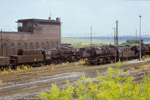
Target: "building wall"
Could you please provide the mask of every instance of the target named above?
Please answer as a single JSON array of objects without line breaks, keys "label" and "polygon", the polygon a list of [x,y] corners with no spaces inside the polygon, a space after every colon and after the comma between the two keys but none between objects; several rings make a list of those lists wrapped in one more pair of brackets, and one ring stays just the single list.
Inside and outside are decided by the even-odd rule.
[{"label": "building wall", "polygon": [[[35,27],[33,33],[27,32],[2,32],[0,35],[0,56],[2,56],[2,52],[3,52],[3,56],[7,56],[16,55],[19,48],[20,49],[39,49],[37,48],[49,49],[53,48],[60,47],[61,31],[61,25],[59,24],[55,24],[49,25],[45,24],[41,24],[39,27]],[[2,39],[1,37],[2,34]]]}]

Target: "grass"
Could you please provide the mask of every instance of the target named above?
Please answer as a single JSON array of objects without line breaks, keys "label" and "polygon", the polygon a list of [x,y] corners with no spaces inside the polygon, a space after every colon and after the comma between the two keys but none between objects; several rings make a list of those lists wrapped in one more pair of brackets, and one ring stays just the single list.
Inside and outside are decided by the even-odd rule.
[{"label": "grass", "polygon": [[[74,38],[62,38],[62,43],[71,43],[71,45],[75,48],[87,47],[90,46],[91,42],[90,39],[86,39]],[[106,45],[111,44],[114,42],[110,40],[99,40],[93,39],[92,42],[93,45],[98,46],[105,45],[108,44]]]},{"label": "grass", "polygon": [[[90,39],[86,39],[82,38],[83,39],[79,38],[68,38],[62,37],[62,43],[71,43],[71,45],[75,48],[87,47],[90,46],[91,42],[91,40]],[[107,45],[112,44],[113,45],[114,44],[114,40],[109,40],[111,39],[107,40],[109,39],[98,39],[100,40],[96,39],[93,39],[92,44],[96,46]],[[119,39],[119,44],[123,46],[124,45],[140,45],[137,43],[128,44],[130,43],[124,43],[124,41],[120,40]],[[150,42],[144,42],[145,44],[149,44]]]}]

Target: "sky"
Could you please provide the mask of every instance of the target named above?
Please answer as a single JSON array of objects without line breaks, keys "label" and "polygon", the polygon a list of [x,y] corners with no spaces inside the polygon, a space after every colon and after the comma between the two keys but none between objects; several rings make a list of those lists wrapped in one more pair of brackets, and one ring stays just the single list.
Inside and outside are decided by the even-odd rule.
[{"label": "sky", "polygon": [[113,28],[115,28],[115,23],[117,19],[119,22],[119,36],[135,36],[136,34],[136,30],[137,28],[137,33],[139,36],[139,15],[142,15],[141,21],[142,23],[142,35],[145,36],[150,36],[150,0],[96,0],[0,0],[0,28],[4,31],[17,31],[17,26],[16,21],[19,19],[35,18],[42,19],[47,19],[51,15],[52,20],[57,18],[55,17],[60,17],[61,19],[62,25],[61,27],[62,37],[85,37],[90,36],[90,31],[91,33],[90,27],[92,27],[92,32],[94,37],[103,36],[113,36],[114,33]]}]

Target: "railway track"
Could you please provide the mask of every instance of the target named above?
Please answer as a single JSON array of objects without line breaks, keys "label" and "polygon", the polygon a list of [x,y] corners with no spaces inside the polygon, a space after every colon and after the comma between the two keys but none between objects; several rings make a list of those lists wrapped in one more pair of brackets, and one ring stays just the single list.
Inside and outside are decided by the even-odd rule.
[{"label": "railway track", "polygon": [[[16,92],[16,95],[22,95],[17,93],[19,92],[20,93],[23,93],[24,96],[24,92],[34,91],[34,92],[40,89],[41,87],[41,89],[45,87],[45,90],[48,86],[49,88],[51,84],[57,82],[57,84],[61,84],[62,86],[63,82],[64,84],[67,78],[69,81],[73,81],[78,79],[76,78],[79,78],[82,74],[82,72],[71,72],[73,73],[68,73],[56,75],[50,77],[50,79],[37,81],[28,83],[20,84],[17,85],[4,87],[0,88],[0,98],[2,96],[3,98],[1,98],[0,99],[2,99],[0,100],[4,99],[4,97],[5,95],[8,99],[7,95],[11,95],[13,96]],[[31,95],[31,94],[30,92],[28,95]],[[33,95],[34,95],[36,94],[32,94]]]},{"label": "railway track", "polygon": [[74,69],[75,67],[77,71],[80,68],[78,67],[76,67],[76,63],[79,66],[84,63],[82,62],[75,62],[75,63],[71,63],[67,65],[56,65],[52,66],[38,67],[26,70],[14,71],[9,72],[11,73],[0,73],[0,80],[4,81],[3,82],[3,87],[6,86],[16,85],[19,84],[26,83],[34,81],[37,81],[43,79],[49,79],[49,76],[53,76],[54,75],[63,73],[72,72],[72,66]]},{"label": "railway track", "polygon": [[[9,100],[11,98],[16,98],[31,97],[41,92],[44,92],[48,87],[50,90],[50,85],[53,83],[57,82],[59,88],[62,88],[65,84],[66,79],[68,79],[73,85],[74,83],[74,81],[78,80],[80,76],[81,78],[82,72],[82,70],[75,70],[76,68],[73,64],[72,66],[68,66],[69,70],[67,74],[65,71],[65,69],[66,67],[56,66],[57,70],[60,67],[60,70],[65,72],[59,73],[61,72],[59,72],[54,75],[45,76],[41,76],[41,80],[35,80],[32,82],[27,82],[20,84],[12,85],[8,86],[0,87],[0,100]],[[145,73],[149,73],[150,69],[149,67],[140,69],[134,69],[133,70],[134,66],[142,64],[149,63],[150,59],[148,59],[142,62],[136,61],[123,62],[120,68],[124,70],[125,69],[128,67],[131,69],[129,72],[134,78],[136,80],[140,80],[144,74]],[[87,77],[92,77],[92,80],[95,81],[96,81],[96,70],[97,70],[102,74],[104,74],[107,70],[107,65],[102,65],[101,67],[93,66],[93,70],[90,66],[86,67],[85,71],[84,72]],[[116,64],[112,64],[108,66],[112,66],[110,67],[115,68]],[[42,71],[41,72],[42,73],[43,73],[47,71],[46,68],[42,68],[46,70]],[[38,77],[40,76],[38,75],[37,75]],[[28,73],[24,74],[25,75]],[[49,74],[44,74],[47,75]],[[54,71],[56,71],[55,69]],[[40,73],[40,71],[38,72]],[[126,73],[125,71],[124,73]],[[19,75],[18,73],[17,75]],[[82,67],[82,64],[81,65]],[[73,71],[70,71],[71,70]]]}]

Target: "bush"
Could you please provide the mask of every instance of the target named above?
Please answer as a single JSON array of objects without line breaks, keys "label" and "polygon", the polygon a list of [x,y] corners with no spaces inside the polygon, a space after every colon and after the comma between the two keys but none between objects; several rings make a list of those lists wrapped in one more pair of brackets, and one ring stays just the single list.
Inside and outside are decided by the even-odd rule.
[{"label": "bush", "polygon": [[149,100],[150,98],[150,80],[149,75],[144,77],[142,81],[137,83],[133,81],[133,77],[126,77],[129,75],[128,73],[120,76],[121,70],[119,70],[120,62],[119,60],[119,62],[116,69],[108,68],[106,75],[102,76],[101,74],[97,72],[98,74],[98,79],[97,77],[98,82],[93,82],[91,78],[89,78],[87,79],[83,73],[82,77],[77,81],[75,86],[71,86],[73,85],[67,81],[66,82],[67,85],[61,90],[58,88],[57,87],[56,83],[51,85],[51,90],[47,90],[47,92],[44,92],[37,95],[39,97],[43,100]]}]

